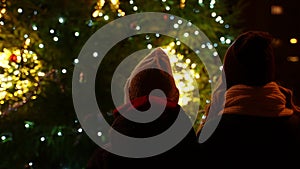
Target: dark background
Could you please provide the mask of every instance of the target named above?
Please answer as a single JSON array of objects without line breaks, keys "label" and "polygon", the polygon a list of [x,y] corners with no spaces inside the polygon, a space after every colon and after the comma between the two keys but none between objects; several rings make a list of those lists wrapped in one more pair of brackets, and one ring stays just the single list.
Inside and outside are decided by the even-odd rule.
[{"label": "dark background", "polygon": [[[276,74],[278,82],[284,86],[289,88],[294,91],[295,98],[295,102],[300,105],[300,61],[289,61],[289,57],[293,56],[299,59],[300,53],[300,22],[299,18],[300,14],[300,0],[253,0],[249,1],[243,1],[248,4],[246,6],[242,11],[243,26],[246,30],[258,30],[267,31],[273,35],[276,39],[275,55],[276,59]],[[282,9],[282,14],[272,14],[272,6],[277,6]],[[295,44],[291,44],[290,41],[291,38],[296,38],[299,42]],[[239,1],[232,1],[229,3],[235,3]]]}]

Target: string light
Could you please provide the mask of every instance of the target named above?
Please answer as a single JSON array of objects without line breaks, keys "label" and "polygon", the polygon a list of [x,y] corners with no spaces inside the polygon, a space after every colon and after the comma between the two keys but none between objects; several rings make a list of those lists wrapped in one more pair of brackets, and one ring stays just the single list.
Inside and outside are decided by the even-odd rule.
[{"label": "string light", "polygon": [[22,8],[18,8],[17,11],[17,12],[21,14],[23,11],[23,9]]},{"label": "string light", "polygon": [[290,41],[291,44],[295,44],[299,41],[295,38],[291,38]]},{"label": "string light", "polygon": [[53,39],[53,41],[57,42],[59,39],[57,36],[54,36]]},{"label": "string light", "polygon": [[[7,106],[12,104],[16,106],[22,105],[28,101],[28,100],[33,98],[27,96],[35,96],[38,92],[37,86],[37,82],[41,80],[39,76],[38,77],[38,72],[41,72],[42,65],[37,56],[34,52],[27,50],[27,49],[30,44],[30,40],[31,39],[27,38],[24,43],[23,50],[16,48],[9,49],[5,48],[0,53],[0,66],[3,70],[0,74],[0,106],[2,111]],[[29,124],[25,124],[25,128],[30,127]],[[31,65],[25,64],[20,64],[27,62]]]},{"label": "string light", "polygon": [[96,134],[100,137],[102,136],[102,132],[100,131]]},{"label": "string light", "polygon": [[62,69],[61,71],[64,75],[65,73],[66,75],[67,71],[66,69]]},{"label": "string light", "polygon": [[65,21],[63,17],[59,17],[58,19],[59,23],[63,24]]},{"label": "string light", "polygon": [[[27,100],[23,98],[24,94],[28,93],[39,84],[36,82],[40,81],[40,77],[45,76],[45,73],[41,71],[41,63],[38,59],[37,55],[31,51],[28,50],[29,45],[35,42],[33,38],[31,41],[28,34],[24,34],[25,41],[23,47],[27,50],[18,49],[6,49],[11,52],[3,51],[0,55],[0,67],[4,67],[8,76],[0,74],[1,85],[0,86],[0,103],[5,105],[6,101],[13,99],[11,97],[21,98],[22,102]],[[201,75],[194,70],[198,67],[196,63],[192,63],[191,59],[185,59],[184,55],[179,53],[174,49],[175,45],[180,46],[182,42],[177,41],[169,44],[166,48],[171,56],[170,60],[172,60],[172,67],[183,68],[184,71],[178,71],[174,73],[174,77],[176,77],[178,86],[180,86],[180,91],[184,93],[180,100],[180,104],[186,105],[193,101],[188,93],[194,90],[194,85],[189,82],[183,84],[182,80],[190,81],[194,78],[199,79]],[[103,7],[106,2],[110,3],[112,9],[116,10],[119,16],[125,16],[125,12],[119,9],[121,3],[117,0],[98,0],[92,15],[95,18],[104,16],[103,20],[109,20],[109,16],[104,12]],[[34,77],[34,81],[26,80],[28,81],[20,82],[16,85],[15,84],[16,80],[13,76],[18,76],[21,74],[31,75]],[[21,68],[19,61],[34,63],[35,67],[31,70],[27,68]],[[223,35],[220,39],[220,41],[230,45],[231,39],[225,39],[226,35]],[[6,91],[7,87],[11,87],[16,86],[16,92],[12,93]],[[65,23],[66,19],[60,16],[57,21],[61,24]],[[186,0],[180,0],[180,9],[185,7]],[[89,27],[93,26],[93,19],[86,22]],[[176,30],[182,22],[179,21],[173,25]],[[217,22],[223,25],[224,21],[221,16],[217,16],[221,18]],[[209,7],[213,8],[216,2],[212,0]],[[18,7],[17,11],[19,14],[23,13],[23,9]],[[32,29],[35,30],[42,29],[37,27],[37,25],[32,25]],[[56,31],[50,28],[49,33],[54,35]],[[57,42],[59,39],[57,36],[53,36],[53,41]],[[139,7],[135,5],[132,9],[138,12]],[[78,128],[76,132],[83,133],[83,128]],[[43,142],[46,140],[46,137],[42,136],[39,141]],[[37,46],[42,49],[46,46],[41,43]],[[0,19],[6,11],[7,10],[1,10]],[[153,47],[150,43],[146,45],[149,50]],[[66,69],[60,70],[63,74],[68,73]],[[80,33],[75,31],[74,36],[79,37]],[[36,90],[31,98],[36,98],[37,91]],[[171,10],[171,6],[164,7],[167,11]],[[98,57],[98,53],[94,52],[91,56]],[[25,123],[25,128],[30,128],[30,124]],[[63,135],[61,131],[57,132],[58,137]],[[8,61],[9,59],[7,56],[11,57],[11,60],[16,60],[17,62]],[[97,135],[101,137],[103,133],[98,131]],[[79,59],[74,59],[75,64],[79,63]],[[8,138],[5,136],[1,136],[2,141]],[[130,0],[129,4],[133,5],[135,1]],[[203,5],[203,0],[199,0],[198,3]],[[184,33],[185,38],[189,36],[189,33]],[[227,30],[230,26],[226,24],[224,26]],[[140,30],[141,26],[136,26],[135,29]],[[211,17],[216,17],[216,14],[211,13]],[[159,38],[160,34],[156,33],[155,37]],[[170,20],[174,20],[174,16],[170,16]],[[4,21],[0,21],[0,25],[4,25]],[[199,31],[195,31],[194,34],[199,35]],[[34,11],[33,14],[37,15],[38,11]],[[188,22],[187,25],[191,26],[192,22]],[[202,44],[201,47],[205,48],[206,44]],[[213,45],[208,45],[208,48],[211,49]],[[33,162],[29,162],[28,165],[32,166]],[[213,46],[217,48],[217,42]],[[196,53],[200,53],[200,50],[196,50]],[[6,52],[5,57],[1,54]],[[166,2],[166,0],[162,0],[162,2]],[[77,119],[74,123],[78,123]],[[3,113],[0,110],[0,115]],[[209,99],[205,101],[208,103]],[[32,34],[30,38],[32,38]],[[215,53],[213,53],[214,57]],[[74,129],[75,133],[76,129]]]}]

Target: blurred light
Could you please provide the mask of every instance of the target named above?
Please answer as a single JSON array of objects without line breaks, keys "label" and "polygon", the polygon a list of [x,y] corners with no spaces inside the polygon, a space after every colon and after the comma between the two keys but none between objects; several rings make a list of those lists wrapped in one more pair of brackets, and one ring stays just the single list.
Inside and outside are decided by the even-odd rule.
[{"label": "blurred light", "polygon": [[104,18],[104,20],[107,20],[105,21],[109,20],[109,16],[107,15],[105,15]]},{"label": "blurred light", "polygon": [[64,18],[63,17],[59,17],[58,21],[60,22],[58,23],[62,23],[60,24],[64,23]]},{"label": "blurred light", "polygon": [[219,16],[214,20],[217,22],[221,21],[223,19],[221,18],[223,17]]},{"label": "blurred light", "polygon": [[62,136],[62,132],[60,130],[57,134],[58,136]]},{"label": "blurred light", "polygon": [[226,44],[230,44],[231,42],[231,40],[230,39],[226,39]]},{"label": "blurred light", "polygon": [[157,38],[161,36],[159,35],[161,34],[157,33],[155,35]]},{"label": "blurred light", "polygon": [[225,24],[224,28],[225,27],[227,30],[230,26],[227,24]]},{"label": "blurred light", "polygon": [[27,39],[29,37],[28,34],[24,34],[24,38]]},{"label": "blurred light", "polygon": [[191,61],[190,59],[186,59],[186,61],[184,61],[188,64],[192,62]]},{"label": "blurred light", "polygon": [[75,36],[77,37],[81,34],[79,32],[75,32],[74,35]]},{"label": "blurred light", "polygon": [[79,63],[79,59],[75,58],[77,59],[74,59],[74,63],[76,64]]},{"label": "blurred light", "polygon": [[133,8],[134,11],[137,11],[138,9],[137,5],[136,7],[135,5]]},{"label": "blurred light", "polygon": [[82,127],[81,129],[80,127],[77,131],[80,133],[83,131]]},{"label": "blurred light", "polygon": [[220,66],[219,69],[221,72],[223,70],[223,66]]},{"label": "blurred light", "polygon": [[184,22],[182,20],[178,20],[178,24],[182,24]]},{"label": "blurred light", "polygon": [[176,30],[179,26],[176,22],[173,27],[174,27]]},{"label": "blurred light", "polygon": [[147,47],[148,49],[152,49],[152,45],[150,44],[148,44]]},{"label": "blurred light", "polygon": [[25,125],[25,128],[29,128],[30,126],[27,122]]},{"label": "blurred light", "polygon": [[22,13],[23,11],[23,9],[22,8],[18,8],[17,11],[18,13]]},{"label": "blurred light", "polygon": [[199,31],[197,29],[194,33],[195,35],[199,35]]},{"label": "blurred light", "polygon": [[216,12],[212,12],[211,15],[212,17],[216,17]]},{"label": "blurred light", "polygon": [[4,22],[2,21],[0,21],[0,25],[3,26],[4,24]]},{"label": "blurred light", "polygon": [[135,2],[132,0],[130,0],[129,3],[132,4]]},{"label": "blurred light", "polygon": [[168,12],[171,8],[169,6],[166,6],[165,8]]},{"label": "blurred light", "polygon": [[276,5],[272,5],[271,8],[271,14],[276,15],[281,15],[283,13],[283,9],[282,6]]},{"label": "blurred light", "polygon": [[100,131],[96,134],[100,137],[102,136],[102,132]]},{"label": "blurred light", "polygon": [[53,37],[53,41],[57,42],[59,40],[58,37],[54,36],[56,37]]},{"label": "blurred light", "polygon": [[215,52],[213,52],[213,56],[216,56],[214,57],[218,56],[218,54],[215,50]]},{"label": "blurred light", "polygon": [[35,31],[39,28],[35,25],[32,25],[32,29]]},{"label": "blurred light", "polygon": [[40,140],[40,141],[44,142],[45,141],[45,137],[41,137]]},{"label": "blurred light", "polygon": [[140,26],[136,26],[136,30],[140,30],[142,28]]},{"label": "blurred light", "polygon": [[225,37],[220,37],[220,41],[222,42],[225,41]]},{"label": "blurred light", "polygon": [[291,44],[295,44],[299,41],[295,38],[291,38],[290,41]]},{"label": "blurred light", "polygon": [[287,60],[291,62],[299,62],[299,57],[297,56],[290,56],[286,58],[288,59]]},{"label": "blurred light", "polygon": [[31,162],[29,162],[28,165],[31,166],[34,164]]},{"label": "blurred light", "polygon": [[55,32],[54,29],[50,29],[49,33],[50,32],[52,34]]},{"label": "blurred light", "polygon": [[43,72],[38,72],[38,76],[45,76],[45,73]]},{"label": "blurred light", "polygon": [[62,71],[60,71],[64,74],[68,72],[67,71],[66,69],[62,69]]},{"label": "blurred light", "polygon": [[98,57],[98,52],[94,52],[93,55],[93,57]]},{"label": "blurred light", "polygon": [[39,48],[44,48],[44,44],[39,44]]},{"label": "blurred light", "polygon": [[184,32],[184,37],[188,37],[189,35],[190,34],[186,32],[185,34]]},{"label": "blurred light", "polygon": [[1,140],[4,141],[6,138],[6,136],[1,136]]}]

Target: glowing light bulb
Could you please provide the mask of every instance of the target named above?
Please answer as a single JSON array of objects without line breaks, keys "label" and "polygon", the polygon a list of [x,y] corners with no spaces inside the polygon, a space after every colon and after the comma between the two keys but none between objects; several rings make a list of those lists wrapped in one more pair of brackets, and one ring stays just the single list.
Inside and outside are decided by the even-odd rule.
[{"label": "glowing light bulb", "polygon": [[137,11],[138,9],[137,5],[136,7],[135,5],[133,8],[134,11]]},{"label": "glowing light bulb", "polygon": [[60,130],[57,134],[58,136],[62,136],[62,132]]},{"label": "glowing light bulb", "polygon": [[45,141],[45,137],[41,137],[40,140],[40,141],[44,142]]},{"label": "glowing light bulb", "polygon": [[150,44],[148,44],[147,47],[148,49],[152,49],[152,45]]},{"label": "glowing light bulb", "polygon": [[66,75],[67,71],[66,69],[62,69],[61,71],[64,75],[65,73]]},{"label": "glowing light bulb", "polygon": [[59,39],[59,38],[55,36],[54,38],[53,36],[53,41],[57,42]]},{"label": "glowing light bulb", "polygon": [[18,8],[17,11],[17,12],[21,14],[23,11],[23,9],[22,8]]},{"label": "glowing light bulb", "polygon": [[51,34],[55,33],[54,29],[50,29],[49,31]]},{"label": "glowing light bulb", "polygon": [[65,21],[63,17],[59,17],[58,20],[60,24],[61,22],[61,24],[65,22],[63,21]]},{"label": "glowing light bulb", "polygon": [[290,41],[291,44],[295,44],[299,41],[295,38],[291,38]]},{"label": "glowing light bulb", "polygon": [[100,131],[96,134],[100,137],[102,136],[102,132]]},{"label": "glowing light bulb", "polygon": [[74,35],[75,36],[77,37],[81,34],[79,32],[75,32]]},{"label": "glowing light bulb", "polygon": [[93,57],[98,57],[98,52],[94,52],[93,55]]}]

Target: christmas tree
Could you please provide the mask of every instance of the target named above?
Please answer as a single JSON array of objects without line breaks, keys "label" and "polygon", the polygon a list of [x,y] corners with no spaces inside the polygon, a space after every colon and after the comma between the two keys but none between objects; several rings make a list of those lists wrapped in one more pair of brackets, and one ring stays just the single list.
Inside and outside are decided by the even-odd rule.
[{"label": "christmas tree", "polygon": [[[90,140],[81,127],[73,107],[72,98],[72,74],[74,67],[79,61],[77,57],[82,47],[91,35],[108,23],[116,19],[132,14],[146,12],[162,12],[183,18],[203,31],[212,43],[198,45],[203,48],[214,48],[218,52],[216,56],[222,56],[240,30],[235,27],[238,14],[237,5],[227,5],[225,1],[211,0],[188,1],[184,0],[153,0],[149,1],[137,0],[120,1],[116,0],[75,0],[71,1],[63,0],[54,0],[50,1],[42,0],[23,0],[19,1],[1,0],[0,11],[0,79],[1,83],[0,92],[0,141],[1,159],[0,168],[83,168],[91,154],[97,145]],[[112,118],[111,113],[115,106],[111,98],[111,80],[116,67],[129,55],[135,51],[143,49],[151,49],[157,47],[163,47],[169,52],[174,70],[174,74],[181,93],[180,105],[192,116],[197,116],[195,127],[199,126],[205,105],[210,102],[211,83],[214,79],[208,75],[204,65],[190,48],[176,39],[158,34],[140,34],[123,40],[114,46],[106,55],[98,71],[96,83],[96,96],[101,99],[99,106],[107,121],[111,122]],[[200,103],[199,112],[190,112],[188,106],[194,102]],[[100,131],[97,133],[102,142],[106,141],[106,131]],[[200,98],[193,97],[195,82],[198,87]],[[179,21],[173,28],[179,27],[181,23]],[[137,30],[139,25],[133,25]],[[188,72],[183,71],[189,68]]]}]

